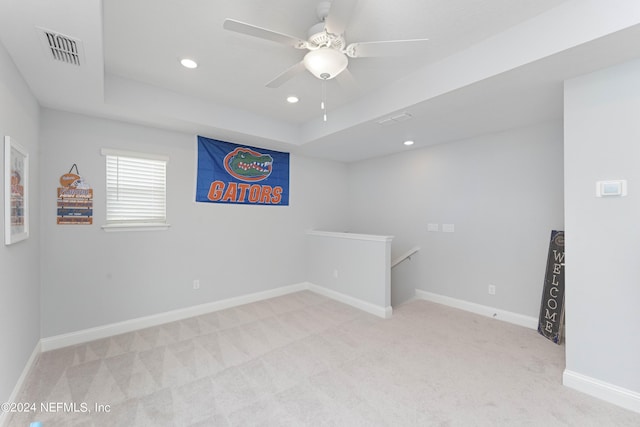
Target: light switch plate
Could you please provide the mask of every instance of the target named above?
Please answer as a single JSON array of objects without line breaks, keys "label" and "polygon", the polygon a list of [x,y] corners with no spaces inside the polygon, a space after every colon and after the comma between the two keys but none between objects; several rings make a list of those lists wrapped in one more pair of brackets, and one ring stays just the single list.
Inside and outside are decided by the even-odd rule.
[{"label": "light switch plate", "polygon": [[627,180],[608,180],[606,181],[596,181],[596,197],[623,197],[627,195]]}]

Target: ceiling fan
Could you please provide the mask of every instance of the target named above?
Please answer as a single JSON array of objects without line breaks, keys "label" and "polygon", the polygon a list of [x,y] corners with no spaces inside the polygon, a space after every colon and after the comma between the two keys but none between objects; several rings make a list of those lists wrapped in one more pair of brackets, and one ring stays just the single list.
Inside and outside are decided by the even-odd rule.
[{"label": "ceiling fan", "polygon": [[398,40],[346,43],[345,30],[357,0],[320,1],[317,7],[317,14],[320,22],[309,29],[307,40],[232,19],[225,19],[223,26],[224,29],[264,39],[291,46],[297,49],[309,51],[302,60],[286,70],[265,85],[270,88],[276,88],[303,71],[307,70],[316,77],[324,81],[337,77],[341,81],[351,85],[352,77],[348,69],[348,58],[391,56],[405,55],[413,53],[429,39]]}]

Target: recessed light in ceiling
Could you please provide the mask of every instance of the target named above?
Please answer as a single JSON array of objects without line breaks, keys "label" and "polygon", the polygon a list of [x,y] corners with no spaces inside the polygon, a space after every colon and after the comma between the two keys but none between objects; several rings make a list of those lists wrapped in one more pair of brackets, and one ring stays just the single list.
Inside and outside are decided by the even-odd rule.
[{"label": "recessed light in ceiling", "polygon": [[198,65],[194,60],[186,58],[182,59],[181,58],[180,63],[185,67],[191,69],[197,68],[198,66]]},{"label": "recessed light in ceiling", "polygon": [[410,146],[414,144],[414,141],[412,140],[407,140],[402,143],[406,146]]},{"label": "recessed light in ceiling", "polygon": [[295,96],[291,95],[293,96],[288,96],[286,100],[287,100],[288,103],[294,104],[298,102],[299,100],[299,98]]}]

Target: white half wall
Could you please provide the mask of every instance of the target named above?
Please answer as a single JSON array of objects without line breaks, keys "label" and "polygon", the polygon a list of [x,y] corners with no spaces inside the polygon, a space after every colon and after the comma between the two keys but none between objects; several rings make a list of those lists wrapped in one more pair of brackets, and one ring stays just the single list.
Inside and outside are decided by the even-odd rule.
[{"label": "white half wall", "polygon": [[[634,404],[625,406],[640,413],[640,311],[638,307],[640,299],[640,177],[640,61],[637,60],[580,77],[565,82],[565,155],[566,289],[566,384],[594,395],[594,387],[602,391],[601,396],[616,396],[615,387],[634,393]],[[627,179],[629,192],[626,197],[595,197],[596,181]],[[623,406],[628,400],[628,392],[610,400]]]},{"label": "white half wall", "polygon": [[391,261],[390,257],[392,236],[369,235],[339,232],[315,231],[307,231],[307,280],[316,286],[315,291],[339,300],[341,295],[345,303],[350,304],[381,317],[389,317],[391,313],[390,288]]}]

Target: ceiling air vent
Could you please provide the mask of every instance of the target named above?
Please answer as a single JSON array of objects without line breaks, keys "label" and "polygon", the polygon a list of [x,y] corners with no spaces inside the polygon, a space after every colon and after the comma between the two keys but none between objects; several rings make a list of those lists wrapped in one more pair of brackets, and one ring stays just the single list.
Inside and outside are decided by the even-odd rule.
[{"label": "ceiling air vent", "polygon": [[48,53],[53,60],[79,66],[81,65],[81,59],[82,45],[80,41],[65,35],[49,30],[41,28],[37,29],[42,32],[42,42]]},{"label": "ceiling air vent", "polygon": [[403,113],[382,119],[376,122],[380,125],[383,126],[387,126],[399,123],[408,120],[412,118],[412,115],[408,113],[404,112]]}]

